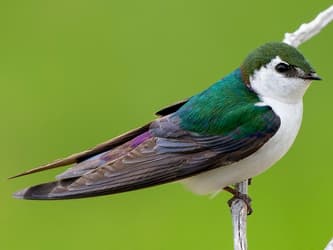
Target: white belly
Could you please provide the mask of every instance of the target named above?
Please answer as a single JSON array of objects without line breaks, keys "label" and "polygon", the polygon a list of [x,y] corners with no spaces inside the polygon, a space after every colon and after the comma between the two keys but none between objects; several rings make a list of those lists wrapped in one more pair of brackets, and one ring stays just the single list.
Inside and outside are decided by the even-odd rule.
[{"label": "white belly", "polygon": [[290,104],[283,103],[272,99],[264,99],[262,101],[272,107],[274,111],[281,119],[281,124],[279,129],[275,135],[263,145],[260,149],[250,156],[238,162],[209,171],[203,173],[180,181],[192,191],[199,194],[208,194],[215,193],[227,186],[237,183],[255,176],[263,172],[270,167],[285,155],[295,140],[301,124],[303,109],[302,100],[298,103]]}]

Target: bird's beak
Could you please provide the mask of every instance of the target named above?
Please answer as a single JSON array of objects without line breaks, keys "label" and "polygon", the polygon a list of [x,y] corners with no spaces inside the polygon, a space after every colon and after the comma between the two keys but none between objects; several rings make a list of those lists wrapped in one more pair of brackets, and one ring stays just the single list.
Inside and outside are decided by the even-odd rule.
[{"label": "bird's beak", "polygon": [[301,77],[304,79],[309,80],[322,80],[322,78],[318,76],[315,72],[312,72],[308,73]]}]

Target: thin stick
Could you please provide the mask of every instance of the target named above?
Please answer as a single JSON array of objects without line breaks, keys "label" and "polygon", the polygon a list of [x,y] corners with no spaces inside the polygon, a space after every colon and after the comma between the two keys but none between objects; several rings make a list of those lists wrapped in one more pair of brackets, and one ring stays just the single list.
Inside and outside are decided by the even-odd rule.
[{"label": "thin stick", "polygon": [[[234,249],[237,250],[247,250],[247,238],[246,234],[247,224],[247,218],[248,208],[246,203],[241,199],[234,199],[231,205],[232,221],[233,225],[234,245]],[[239,192],[243,194],[248,194],[248,180],[242,182],[235,185],[235,189]]]},{"label": "thin stick", "polygon": [[[333,20],[333,5],[328,8],[322,12],[312,21],[308,23],[301,25],[295,32],[291,33],[286,33],[283,42],[295,47],[297,47],[303,43],[310,39],[317,34],[327,25]],[[234,250],[247,250],[247,239],[246,235],[247,223],[247,205],[243,200],[239,199],[234,199],[231,205],[232,220],[233,224],[234,244]],[[237,191],[244,194],[248,195],[248,180],[247,180],[240,183],[236,184],[235,189]],[[325,250],[333,250],[333,239],[326,248]]]},{"label": "thin stick", "polygon": [[310,39],[317,34],[327,25],[333,20],[333,5],[330,6],[330,7],[318,14],[316,18],[310,22],[308,23],[302,24],[295,32],[291,33],[285,33],[285,36],[283,42],[288,44],[294,47],[297,47],[303,43]]},{"label": "thin stick", "polygon": [[330,242],[328,244],[324,250],[333,250],[333,237]]}]

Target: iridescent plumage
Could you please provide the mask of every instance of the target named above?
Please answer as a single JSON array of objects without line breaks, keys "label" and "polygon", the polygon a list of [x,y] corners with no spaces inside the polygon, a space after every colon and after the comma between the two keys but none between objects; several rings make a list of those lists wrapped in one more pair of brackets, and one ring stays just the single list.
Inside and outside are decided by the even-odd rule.
[{"label": "iridescent plumage", "polygon": [[250,156],[256,152],[277,133],[281,124],[280,118],[269,105],[262,105],[260,96],[254,91],[248,83],[252,74],[257,68],[259,64],[265,65],[268,57],[272,59],[282,52],[292,56],[292,61],[305,69],[301,72],[313,73],[311,66],[305,61],[303,56],[294,49],[288,47],[287,52],[285,45],[280,43],[272,43],[261,47],[256,53],[249,56],[255,58],[256,62],[246,59],[241,68],[236,70],[204,91],[190,98],[165,108],[157,113],[160,117],[144,126],[88,150],[23,173],[15,177],[65,165],[74,164],[71,168],[58,176],[56,181],[31,187],[16,193],[15,197],[29,199],[68,199],[118,193],[147,187],[188,178],[214,169],[228,167]]}]

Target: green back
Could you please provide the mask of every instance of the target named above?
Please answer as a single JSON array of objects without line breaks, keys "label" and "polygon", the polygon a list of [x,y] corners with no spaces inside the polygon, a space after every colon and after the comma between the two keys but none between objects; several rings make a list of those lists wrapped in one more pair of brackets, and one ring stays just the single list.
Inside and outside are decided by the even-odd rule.
[{"label": "green back", "polygon": [[275,115],[271,108],[267,106],[261,107],[254,104],[260,101],[258,96],[244,84],[242,80],[241,71],[238,69],[233,72],[204,91],[193,97],[175,113],[181,118],[181,127],[186,130],[207,135],[226,135],[233,131],[238,130],[232,136],[240,138],[250,135],[269,129],[267,122]]}]

